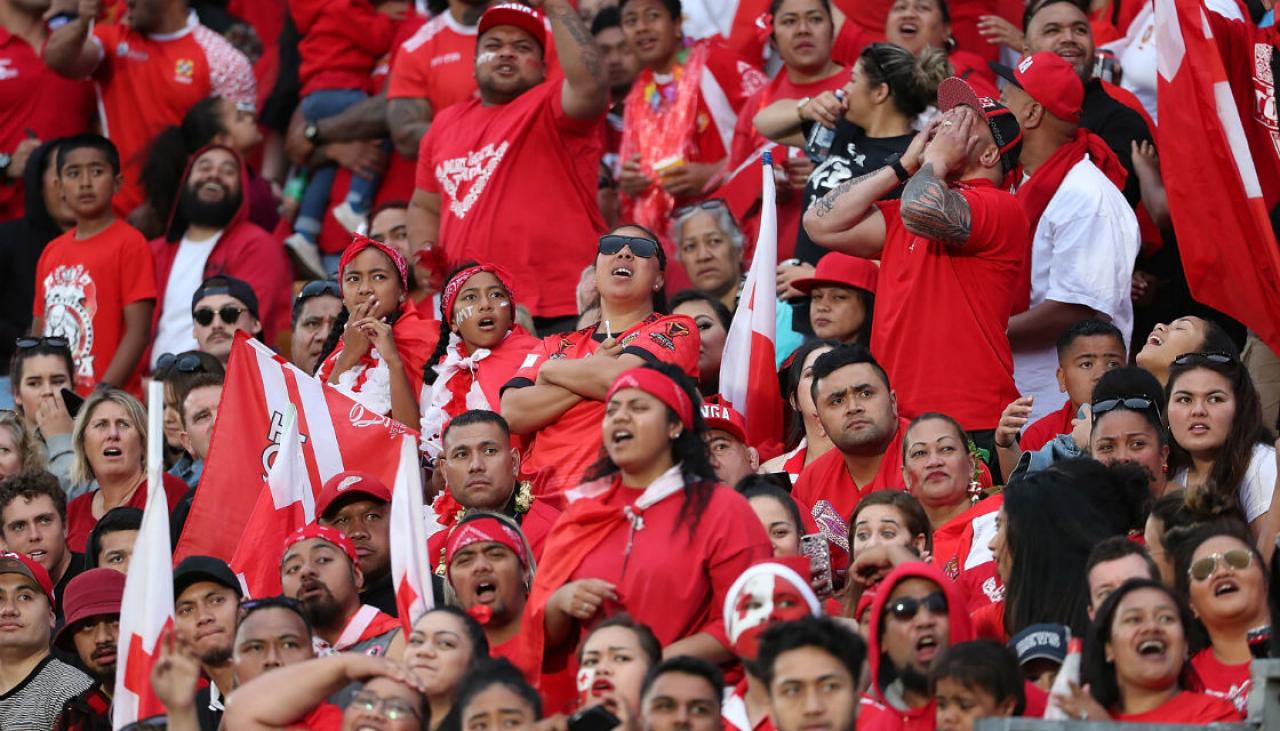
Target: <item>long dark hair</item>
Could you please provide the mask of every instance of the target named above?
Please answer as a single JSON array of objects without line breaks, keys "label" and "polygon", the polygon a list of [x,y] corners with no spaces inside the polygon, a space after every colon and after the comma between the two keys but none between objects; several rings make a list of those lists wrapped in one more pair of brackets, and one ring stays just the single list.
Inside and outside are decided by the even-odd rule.
[{"label": "long dark hair", "polygon": [[[1270,580],[1265,562],[1255,546],[1253,538],[1247,526],[1239,520],[1232,517],[1197,524],[1190,528],[1182,539],[1178,541],[1173,556],[1175,587],[1178,595],[1190,603],[1190,581],[1189,570],[1196,550],[1208,540],[1222,536],[1233,538],[1242,543],[1252,555],[1254,564],[1262,575],[1264,596],[1268,593]],[[1188,629],[1188,640],[1193,654],[1211,644],[1207,627],[1197,618],[1193,624],[1194,633]]]},{"label": "long dark hair", "polygon": [[[326,339],[311,375],[317,374],[324,363],[334,351],[345,330],[345,326],[348,322],[350,314],[343,298],[341,310]],[[404,311],[401,307],[387,315],[387,324],[394,326]],[[338,271],[338,278],[339,286],[341,291],[342,272]],[[401,282],[401,290],[408,297],[408,291],[404,289],[405,283]]]},{"label": "long dark hair", "polygon": [[1005,545],[1012,562],[1007,584],[1005,627],[1010,636],[1033,624],[1046,622],[1066,624],[1075,636],[1083,636],[1088,626],[1088,595],[1080,588],[1086,586],[1088,556],[1094,546],[1106,538],[1142,529],[1149,492],[1147,474],[1135,465],[1119,464],[1108,467],[1088,458],[1058,461],[1053,467],[1015,479],[1004,491]]},{"label": "long dark hair", "polygon": [[227,132],[222,122],[220,105],[222,97],[208,96],[194,104],[184,116],[180,124],[167,127],[154,138],[142,168],[141,179],[149,204],[162,226],[167,226],[167,221],[175,202],[179,198],[184,187],[183,173],[191,155],[197,150],[211,143],[217,135]]},{"label": "long dark hair", "polygon": [[[676,527],[686,526],[691,541],[718,481],[703,439],[707,429],[701,414],[701,398],[692,381],[677,367],[667,363],[646,363],[643,367],[658,371],[672,379],[685,393],[693,406],[692,412],[693,422],[692,428],[685,428],[671,444],[672,462],[679,465],[684,483],[683,503],[677,518]],[[602,447],[600,459],[586,472],[585,482],[613,476],[621,470]],[[679,417],[667,406],[668,423],[679,423]]]},{"label": "long dark hair", "polygon": [[[1185,374],[1197,369],[1209,370],[1221,375],[1229,382],[1235,402],[1235,413],[1226,439],[1215,455],[1212,467],[1201,488],[1187,491],[1187,505],[1202,516],[1234,515],[1248,521],[1239,497],[1240,487],[1248,472],[1255,444],[1270,444],[1276,437],[1263,422],[1260,398],[1251,378],[1237,357],[1229,353],[1223,353],[1229,359],[1222,364],[1201,356],[1181,364],[1175,361],[1170,367],[1165,396],[1166,414],[1179,379]],[[1171,443],[1169,466],[1174,475],[1191,464],[1191,456],[1174,438]]]},{"label": "long dark hair", "polygon": [[786,359],[779,374],[783,396],[785,432],[784,444],[786,452],[795,449],[805,436],[803,415],[798,411],[798,388],[803,375],[805,361],[812,352],[822,347],[834,349],[841,346],[840,342],[829,339],[812,339],[805,342]]},{"label": "long dark hair", "polygon": [[[1108,711],[1115,709],[1121,701],[1114,663],[1106,659],[1106,646],[1111,640],[1113,622],[1120,603],[1128,594],[1138,590],[1151,589],[1165,594],[1176,605],[1185,636],[1193,625],[1194,618],[1185,602],[1161,582],[1149,579],[1131,579],[1123,584],[1106,598],[1100,606],[1086,636],[1081,662],[1081,684],[1089,686],[1091,695]],[[1178,682],[1182,688],[1188,687],[1190,663],[1185,662]]]},{"label": "long dark hair", "polygon": [[890,43],[878,42],[870,44],[863,49],[858,59],[863,65],[863,71],[872,85],[888,84],[893,107],[906,117],[916,117],[936,100],[938,85],[952,73],[946,53],[938,49],[927,48],[918,56],[899,46]]}]

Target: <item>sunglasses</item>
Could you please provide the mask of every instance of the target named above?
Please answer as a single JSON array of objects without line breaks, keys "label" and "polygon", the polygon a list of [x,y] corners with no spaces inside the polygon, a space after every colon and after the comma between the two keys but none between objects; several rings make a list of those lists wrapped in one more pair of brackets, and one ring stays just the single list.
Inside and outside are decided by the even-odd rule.
[{"label": "sunglasses", "polygon": [[1216,352],[1212,352],[1202,353],[1195,352],[1181,354],[1174,359],[1173,364],[1179,366],[1209,363],[1224,365],[1235,363],[1236,359],[1226,353]]},{"label": "sunglasses", "polygon": [[888,605],[887,609],[896,619],[908,621],[914,618],[922,606],[933,614],[945,614],[948,610],[948,603],[945,595],[941,592],[934,592],[922,597],[904,597],[897,600]]},{"label": "sunglasses", "polygon": [[1150,411],[1155,413],[1159,419],[1160,411],[1157,403],[1144,397],[1120,397],[1122,398],[1105,399],[1094,404],[1091,409],[1093,422],[1096,422],[1100,416],[1108,412],[1121,408],[1133,411]]},{"label": "sunglasses", "polygon": [[[238,320],[243,312],[247,312],[246,308],[229,305],[225,305],[216,311],[216,313],[226,325],[234,325]],[[201,308],[193,311],[193,319],[202,326],[208,326],[212,324],[215,316],[215,312],[212,308]]]},{"label": "sunglasses", "polygon": [[187,352],[180,354],[168,353],[161,355],[156,364],[156,372],[173,368],[182,373],[204,372],[203,364],[199,356],[194,353]]},{"label": "sunglasses", "polygon": [[677,208],[672,212],[672,220],[678,220],[692,213],[702,210],[715,210],[728,207],[726,201],[720,197],[711,199],[692,204],[688,204]]},{"label": "sunglasses", "polygon": [[16,338],[15,343],[17,349],[22,350],[26,350],[35,348],[45,344],[53,348],[65,348],[69,347],[69,342],[66,338],[54,336],[48,337],[23,336]]},{"label": "sunglasses", "polygon": [[1218,561],[1222,560],[1228,568],[1237,571],[1247,569],[1253,563],[1253,555],[1250,551],[1243,549],[1234,549],[1221,553],[1215,553],[1197,560],[1191,564],[1188,570],[1188,575],[1197,582],[1205,581],[1213,574],[1218,565]]},{"label": "sunglasses", "polygon": [[603,235],[599,240],[598,250],[600,254],[611,255],[619,253],[624,247],[629,248],[634,255],[638,257],[648,259],[659,255],[659,243],[646,238],[625,236],[616,234]]},{"label": "sunglasses", "polygon": [[304,285],[297,295],[297,301],[301,301],[318,296],[327,295],[341,299],[341,290],[339,284],[332,280],[313,280]]},{"label": "sunglasses", "polygon": [[406,702],[398,699],[384,698],[370,692],[360,692],[352,698],[351,703],[357,710],[369,713],[381,715],[391,721],[414,718],[421,718],[418,710]]}]

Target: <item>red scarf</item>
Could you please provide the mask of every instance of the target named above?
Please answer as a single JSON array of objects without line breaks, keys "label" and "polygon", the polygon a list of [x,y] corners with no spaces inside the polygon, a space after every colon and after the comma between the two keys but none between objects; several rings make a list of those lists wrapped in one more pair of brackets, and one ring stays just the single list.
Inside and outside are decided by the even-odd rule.
[{"label": "red scarf", "polygon": [[[1128,174],[1118,158],[1101,137],[1083,128],[1078,128],[1074,139],[1058,148],[1018,189],[1016,195],[1022,205],[1030,225],[1029,247],[1033,241],[1040,220],[1049,203],[1071,169],[1087,155],[1090,159],[1118,189],[1123,189]],[[1030,305],[1031,258],[1029,249],[1023,261],[1020,283],[1025,289],[1014,304],[1013,314],[1026,311]]]}]

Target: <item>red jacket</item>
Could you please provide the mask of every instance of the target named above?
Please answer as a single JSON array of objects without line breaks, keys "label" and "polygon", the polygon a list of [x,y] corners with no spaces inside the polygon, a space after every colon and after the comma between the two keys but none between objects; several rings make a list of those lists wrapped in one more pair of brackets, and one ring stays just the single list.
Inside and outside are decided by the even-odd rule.
[{"label": "red jacket", "polygon": [[370,0],[289,0],[289,10],[302,39],[297,48],[301,56],[300,79],[302,97],[321,90],[356,89],[370,92],[370,77],[378,60],[390,51],[395,33],[395,23],[389,16],[375,10]]},{"label": "red jacket", "polygon": [[[274,344],[281,332],[289,328],[290,322],[292,273],[282,245],[266,231],[248,220],[249,202],[249,168],[234,150],[222,146],[240,160],[241,180],[241,203],[234,217],[222,233],[209,256],[204,267],[204,279],[219,274],[243,280],[251,286],[259,301],[259,316],[267,344]],[[179,246],[187,227],[187,221],[181,214],[181,194],[175,198],[165,236],[150,242],[155,264],[158,297],[153,319],[153,333],[161,317],[167,283]],[[192,155],[181,179],[181,185],[185,187],[191,171],[191,163],[207,150],[219,145],[209,145]]]}]

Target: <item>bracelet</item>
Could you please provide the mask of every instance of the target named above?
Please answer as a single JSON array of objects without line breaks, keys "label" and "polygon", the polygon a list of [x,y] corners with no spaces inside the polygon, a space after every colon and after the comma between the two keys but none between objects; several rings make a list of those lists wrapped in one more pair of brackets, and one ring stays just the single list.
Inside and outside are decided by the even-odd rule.
[{"label": "bracelet", "polygon": [[797,116],[801,122],[807,121],[803,116],[802,112],[806,105],[811,101],[812,97],[806,96],[797,102],[796,110]]}]

